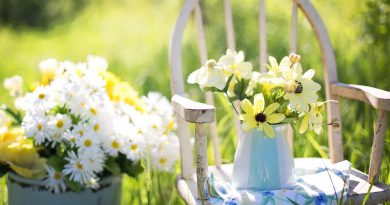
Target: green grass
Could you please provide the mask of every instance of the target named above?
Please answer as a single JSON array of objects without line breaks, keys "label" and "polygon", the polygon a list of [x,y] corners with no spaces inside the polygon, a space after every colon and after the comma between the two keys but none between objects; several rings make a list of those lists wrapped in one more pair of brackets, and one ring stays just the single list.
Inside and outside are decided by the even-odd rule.
[{"label": "green grass", "polygon": [[[153,0],[144,1],[126,0],[111,1],[110,0],[94,1],[78,14],[74,20],[57,24],[48,30],[26,29],[15,30],[7,27],[0,27],[0,81],[7,77],[17,74],[23,76],[26,82],[30,83],[38,78],[37,66],[40,61],[49,57],[54,57],[61,60],[83,61],[88,54],[100,55],[107,58],[110,64],[109,69],[131,83],[143,94],[150,90],[157,90],[170,97],[168,59],[168,44],[173,26],[182,2],[178,0],[161,1]],[[368,10],[365,1],[346,0],[332,0],[326,1],[312,0],[326,24],[336,55],[340,82],[370,85],[390,91],[390,83],[388,79],[388,67],[384,64],[387,53],[376,48],[371,43],[364,28]],[[364,103],[347,100],[340,100],[343,126],[344,156],[357,168],[366,172],[368,168],[376,113],[374,109]],[[237,49],[244,50],[248,59],[258,66],[257,2],[253,0],[232,0],[233,7]],[[290,21],[289,17],[291,2],[283,0],[267,2],[268,40],[268,52],[279,59],[288,53]],[[216,58],[223,54],[226,48],[223,19],[222,2],[214,0],[201,3],[203,7],[209,58]],[[217,94],[216,99],[218,128],[221,144],[222,162],[232,162],[237,141],[232,123],[233,114],[230,106],[224,96]],[[323,82],[321,57],[318,44],[308,23],[300,13],[299,24],[299,52],[303,56],[302,65],[306,68],[314,68],[316,72],[315,80]],[[182,202],[174,188],[174,174],[153,172],[151,191],[152,195],[151,204],[181,204]],[[319,136],[312,134],[295,136],[294,157],[318,157],[328,154],[327,132]],[[135,179],[124,176],[122,204],[146,204],[148,191],[144,174]],[[200,66],[194,23],[191,21],[184,35],[183,62],[185,75]],[[390,184],[390,133],[388,129],[385,140],[385,148],[380,179],[386,183]],[[202,94],[196,86],[186,86],[187,91],[193,99],[202,99]],[[0,85],[0,101],[9,105],[13,103]],[[4,178],[1,192],[4,199]],[[211,153],[210,162],[214,162]],[[324,98],[323,90],[320,97]],[[180,171],[177,165],[176,173]]]}]

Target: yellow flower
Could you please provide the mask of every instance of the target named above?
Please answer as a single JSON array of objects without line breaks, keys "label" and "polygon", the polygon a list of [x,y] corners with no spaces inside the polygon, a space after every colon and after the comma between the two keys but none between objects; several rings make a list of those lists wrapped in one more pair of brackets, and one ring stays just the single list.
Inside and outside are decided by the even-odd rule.
[{"label": "yellow flower", "polygon": [[0,136],[0,163],[5,163],[9,165],[17,174],[26,178],[37,179],[43,179],[46,175],[46,171],[44,166],[46,162],[46,159],[40,158],[36,150],[31,141],[30,141],[23,135],[23,131],[18,128],[11,129],[4,134]]},{"label": "yellow flower", "polygon": [[56,76],[56,71],[58,67],[59,64],[57,60],[53,58],[49,58],[49,59],[44,60],[39,63],[39,69],[41,73],[42,81],[40,82],[42,86],[43,85],[48,85]]},{"label": "yellow flower", "polygon": [[124,82],[121,82],[114,86],[112,100],[115,101],[122,101],[132,106],[133,106],[139,111],[143,112],[145,109],[142,101],[139,97],[138,94],[128,83]]},{"label": "yellow flower", "polygon": [[135,107],[137,110],[142,112],[145,110],[144,105],[138,94],[135,89],[133,89],[129,83],[121,81],[119,77],[118,77],[112,73],[106,71],[102,71],[101,74],[106,82],[106,90],[110,99],[117,102],[121,101],[125,103]]},{"label": "yellow flower", "polygon": [[112,99],[113,99],[114,92],[114,88],[120,81],[120,80],[115,74],[105,71],[107,72],[102,72],[101,74],[103,78],[106,82],[106,89],[107,93],[111,100]]},{"label": "yellow flower", "polygon": [[257,127],[259,131],[264,131],[267,136],[271,138],[275,137],[275,132],[270,124],[274,124],[279,123],[285,118],[285,115],[280,113],[273,113],[280,107],[279,103],[273,103],[265,108],[264,95],[262,93],[254,95],[254,106],[248,99],[244,99],[241,103],[241,107],[245,114],[240,114],[240,118],[243,122],[243,126],[244,130],[249,130]]},{"label": "yellow flower", "polygon": [[302,133],[304,133],[308,130],[306,129],[314,130],[317,135],[321,134],[322,130],[322,125],[323,117],[321,113],[322,108],[323,110],[324,104],[326,102],[318,102],[316,103],[311,103],[310,106],[309,112],[305,112],[304,114],[299,128],[299,132]]}]

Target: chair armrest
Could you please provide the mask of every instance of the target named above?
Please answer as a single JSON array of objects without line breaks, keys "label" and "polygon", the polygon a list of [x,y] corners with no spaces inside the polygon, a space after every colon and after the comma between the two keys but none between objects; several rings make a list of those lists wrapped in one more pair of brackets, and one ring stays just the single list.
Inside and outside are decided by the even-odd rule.
[{"label": "chair armrest", "polygon": [[331,84],[331,94],[347,98],[359,100],[367,103],[371,105],[377,109],[388,111],[390,111],[390,92],[376,88],[367,86],[350,84],[338,83],[335,83]]},{"label": "chair armrest", "polygon": [[215,121],[215,107],[210,105],[205,104],[193,101],[187,98],[179,96],[180,95],[174,95],[172,98],[172,103],[174,110],[174,112],[185,120],[185,121],[193,123],[210,123]]}]

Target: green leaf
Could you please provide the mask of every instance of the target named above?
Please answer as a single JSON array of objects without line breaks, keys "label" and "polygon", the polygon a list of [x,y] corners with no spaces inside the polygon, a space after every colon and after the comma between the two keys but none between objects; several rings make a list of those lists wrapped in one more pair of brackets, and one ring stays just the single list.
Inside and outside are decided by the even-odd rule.
[{"label": "green leaf", "polygon": [[288,101],[284,101],[280,106],[277,111],[277,112],[282,113],[286,113],[286,112],[288,105]]},{"label": "green leaf", "polygon": [[271,94],[271,99],[275,102],[279,102],[280,100],[281,99],[282,99],[285,94],[284,88],[283,90],[281,87],[275,87],[273,88],[272,88],[270,92]]},{"label": "green leaf", "polygon": [[13,125],[21,125],[21,124],[23,120],[23,119],[20,112],[16,112],[11,109],[5,105],[3,103],[0,107],[2,109],[7,113],[12,116],[13,120]]},{"label": "green leaf", "polygon": [[201,90],[206,91],[215,92],[219,92],[221,91],[214,87],[205,87]]},{"label": "green leaf", "polygon": [[141,173],[142,173],[144,169],[141,164],[141,161],[134,162],[127,159],[125,155],[120,154],[117,160],[117,161],[120,166],[121,172],[133,177],[135,177]]},{"label": "green leaf", "polygon": [[106,164],[105,168],[111,173],[114,175],[121,175],[121,169],[117,162],[112,158],[108,158],[110,159],[107,159],[105,164]]},{"label": "green leaf", "polygon": [[5,164],[0,164],[0,177],[4,176],[8,171],[10,171],[9,165]]},{"label": "green leaf", "polygon": [[296,120],[296,118],[286,118],[280,123],[290,123],[290,124],[295,122]]},{"label": "green leaf", "polygon": [[65,181],[66,186],[71,190],[75,192],[81,192],[83,189],[84,188],[83,185],[78,182],[72,181],[70,180],[66,177],[64,181]]},{"label": "green leaf", "polygon": [[67,108],[65,104],[61,106],[57,106],[55,107],[51,110],[50,111],[49,113],[54,114],[58,114],[56,113],[63,114],[67,114],[69,113],[69,109]]},{"label": "green leaf", "polygon": [[66,160],[62,157],[55,155],[53,155],[48,158],[46,163],[54,168],[56,171],[61,172],[63,169],[66,163]]},{"label": "green leaf", "polygon": [[79,116],[78,116],[71,114],[70,117],[72,121],[72,124],[76,125],[77,124],[83,119]]}]

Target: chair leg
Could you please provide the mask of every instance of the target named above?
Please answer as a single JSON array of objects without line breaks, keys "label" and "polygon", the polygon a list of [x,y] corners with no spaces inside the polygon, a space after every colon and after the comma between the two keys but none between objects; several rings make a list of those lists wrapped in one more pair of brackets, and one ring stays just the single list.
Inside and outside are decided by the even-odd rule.
[{"label": "chair leg", "polygon": [[387,126],[387,112],[383,110],[379,110],[378,113],[378,117],[374,135],[374,139],[373,141],[371,157],[369,171],[368,180],[371,184],[377,182],[381,164],[382,160],[383,151],[384,147],[386,130]]},{"label": "chair leg", "polygon": [[196,123],[195,128],[195,136],[196,158],[196,163],[197,181],[198,195],[201,200],[207,200],[207,199],[204,192],[204,183],[207,177],[208,173],[208,168],[207,147],[207,138],[205,133],[204,124],[205,123]]}]

